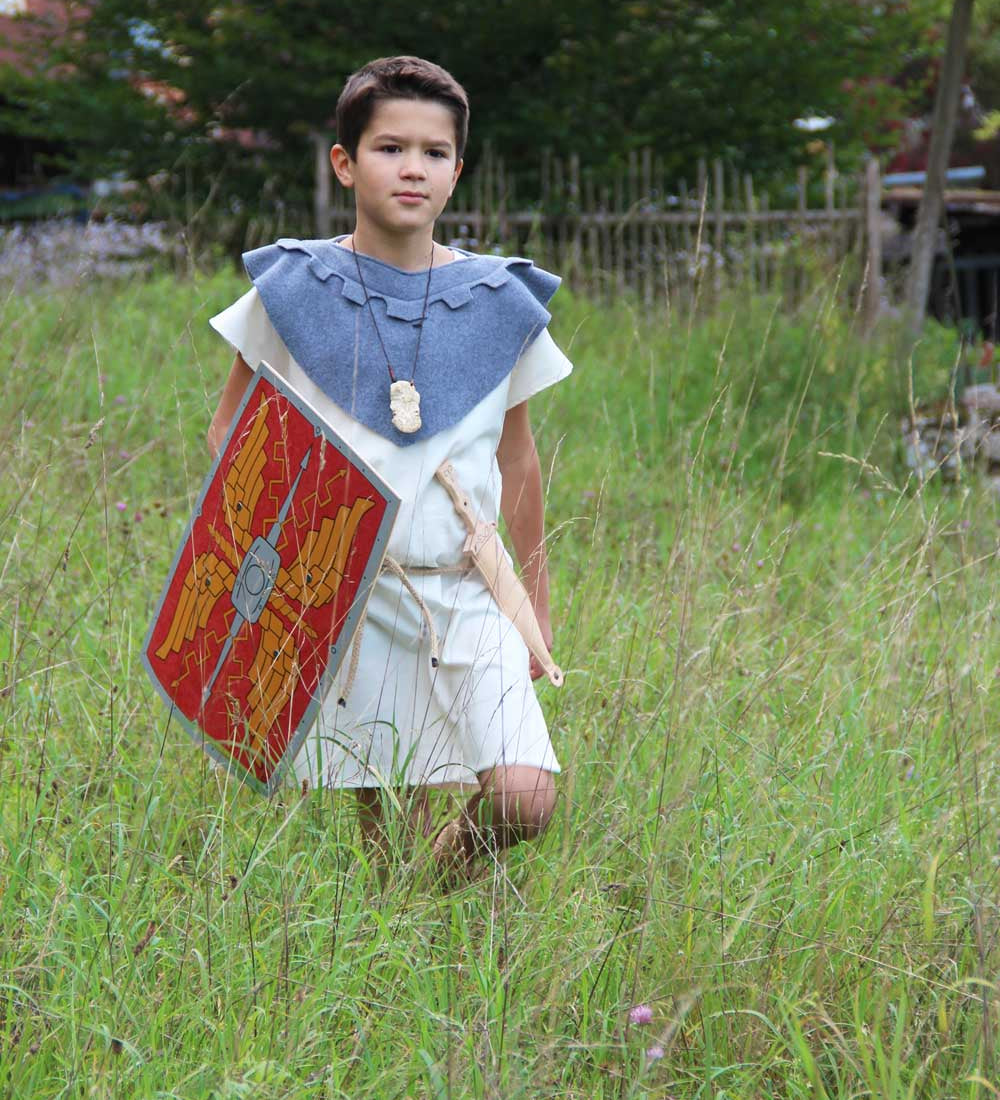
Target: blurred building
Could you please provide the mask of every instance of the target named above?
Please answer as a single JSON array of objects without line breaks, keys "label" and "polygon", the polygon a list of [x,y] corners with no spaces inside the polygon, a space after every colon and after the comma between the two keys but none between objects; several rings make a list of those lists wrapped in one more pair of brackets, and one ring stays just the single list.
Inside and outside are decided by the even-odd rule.
[{"label": "blurred building", "polygon": [[[1000,134],[984,139],[978,135],[987,115],[969,84],[962,87],[952,147],[928,305],[929,312],[943,322],[962,324],[972,333],[979,332],[992,341],[1000,340]],[[883,254],[888,268],[902,272],[907,264],[922,193],[931,140],[933,103],[928,100],[926,114],[906,119],[899,127],[900,142],[886,169],[883,208],[894,226]]]}]

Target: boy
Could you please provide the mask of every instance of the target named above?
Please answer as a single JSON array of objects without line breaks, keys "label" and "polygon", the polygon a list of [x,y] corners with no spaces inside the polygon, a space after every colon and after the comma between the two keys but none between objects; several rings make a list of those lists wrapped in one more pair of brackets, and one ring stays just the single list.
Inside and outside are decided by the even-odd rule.
[{"label": "boy", "polygon": [[480,517],[490,523],[501,510],[547,647],[551,647],[548,576],[544,544],[542,482],[526,402],[532,394],[568,375],[572,367],[548,336],[546,305],[560,281],[522,259],[478,256],[433,242],[434,227],[460,176],[468,125],[467,94],[448,72],[420,58],[400,57],[372,61],[348,79],[337,105],[338,142],[329,154],[338,181],[355,193],[356,225],[352,235],[330,241],[281,241],[243,257],[255,288],[210,322],[238,351],[209,432],[209,447],[216,452],[257,364],[266,359],[403,498],[387,552],[402,568],[378,577],[352,664],[330,691],[294,767],[302,782],[357,789],[363,838],[380,850],[386,846],[380,789],[389,786],[412,792],[415,815],[426,832],[428,786],[474,786],[475,794],[432,843],[440,864],[463,869],[477,854],[496,851],[542,832],[554,811],[556,760],[531,682],[542,671],[461,551],[467,531],[434,472],[447,460]]}]

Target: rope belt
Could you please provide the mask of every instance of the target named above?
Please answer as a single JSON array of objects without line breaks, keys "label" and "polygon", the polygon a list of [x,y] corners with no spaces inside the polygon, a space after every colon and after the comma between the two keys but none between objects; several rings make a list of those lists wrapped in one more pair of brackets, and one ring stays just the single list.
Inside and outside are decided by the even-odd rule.
[{"label": "rope belt", "polygon": [[[405,573],[424,575],[464,573],[474,569],[479,573],[501,611],[509,618],[528,648],[555,686],[561,686],[564,679],[562,671],[552,659],[530,598],[504,550],[497,533],[497,525],[480,520],[469,497],[458,482],[454,466],[446,460],[435,472],[435,477],[446,490],[469,533],[464,546],[465,559],[457,564],[443,567],[405,566],[387,555],[379,572],[390,572],[397,577],[416,602],[428,630],[431,652],[431,667],[437,669],[439,662],[438,639],[431,616],[426,604]],[[345,705],[357,671],[362,633],[365,620],[363,615],[356,635],[340,705]]]},{"label": "rope belt", "polygon": [[[444,566],[404,566],[391,556],[385,555],[379,574],[390,573],[397,577],[405,589],[414,599],[428,632],[430,647],[430,661],[432,669],[439,666],[439,640],[429,608],[423,598],[407,575],[426,576],[464,574],[472,570],[472,563],[468,561]],[[359,622],[352,646],[351,655],[341,695],[338,700],[339,706],[345,706],[347,697],[354,684],[359,663],[361,644],[367,617],[367,606]]]}]

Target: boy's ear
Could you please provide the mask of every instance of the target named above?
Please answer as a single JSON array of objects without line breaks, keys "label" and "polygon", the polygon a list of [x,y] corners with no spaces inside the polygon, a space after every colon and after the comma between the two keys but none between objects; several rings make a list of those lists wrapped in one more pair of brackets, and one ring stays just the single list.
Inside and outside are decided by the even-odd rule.
[{"label": "boy's ear", "polygon": [[460,158],[456,163],[456,164],[452,180],[451,188],[449,192],[449,197],[451,196],[462,172],[464,161]]},{"label": "boy's ear", "polygon": [[340,184],[347,189],[353,187],[353,161],[348,152],[341,144],[337,143],[330,149],[330,161],[334,172]]}]

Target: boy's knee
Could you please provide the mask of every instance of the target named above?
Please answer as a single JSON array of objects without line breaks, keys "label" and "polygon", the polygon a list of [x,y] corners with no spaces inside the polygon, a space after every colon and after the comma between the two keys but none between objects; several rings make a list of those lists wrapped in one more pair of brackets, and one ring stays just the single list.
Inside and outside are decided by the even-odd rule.
[{"label": "boy's knee", "polygon": [[526,810],[522,817],[523,827],[527,830],[526,839],[538,836],[548,825],[554,813],[556,804],[556,790],[549,773],[544,773],[548,778],[548,782],[544,787],[533,792]]},{"label": "boy's knee", "polygon": [[550,772],[535,769],[519,768],[504,769],[505,774],[501,777],[496,777],[493,795],[495,822],[509,830],[519,840],[530,840],[541,834],[554,814],[557,796],[553,777]]}]

